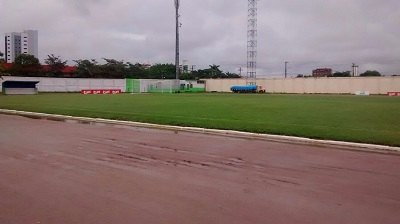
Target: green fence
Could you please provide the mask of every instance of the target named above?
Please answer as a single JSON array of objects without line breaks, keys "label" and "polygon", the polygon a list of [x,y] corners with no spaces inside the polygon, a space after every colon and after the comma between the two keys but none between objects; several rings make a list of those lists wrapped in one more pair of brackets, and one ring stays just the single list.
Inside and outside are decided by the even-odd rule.
[{"label": "green fence", "polygon": [[205,92],[205,88],[203,88],[196,86],[196,87],[191,84],[182,84],[178,83],[181,81],[173,80],[150,80],[130,79],[126,79],[126,93],[139,93],[143,92],[152,93],[168,93],[189,92],[194,93],[201,92]]}]

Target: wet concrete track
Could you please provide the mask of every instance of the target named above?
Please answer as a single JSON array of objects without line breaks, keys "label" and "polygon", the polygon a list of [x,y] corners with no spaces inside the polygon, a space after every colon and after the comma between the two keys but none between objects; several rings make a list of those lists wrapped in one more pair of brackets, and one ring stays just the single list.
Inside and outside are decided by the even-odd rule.
[{"label": "wet concrete track", "polygon": [[178,132],[122,127],[98,126],[32,119],[16,116],[0,115],[0,223],[194,223],[394,223],[400,223],[400,156],[345,150],[319,146],[301,145]]}]

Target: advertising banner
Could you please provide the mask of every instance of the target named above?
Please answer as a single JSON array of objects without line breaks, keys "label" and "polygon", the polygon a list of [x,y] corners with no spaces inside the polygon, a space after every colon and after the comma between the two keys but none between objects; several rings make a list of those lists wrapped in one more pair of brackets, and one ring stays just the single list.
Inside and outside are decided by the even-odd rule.
[{"label": "advertising banner", "polygon": [[400,92],[388,92],[388,96],[400,96]]},{"label": "advertising banner", "polygon": [[94,94],[100,94],[98,95],[107,94],[120,94],[123,92],[119,89],[98,89],[96,90],[81,90],[81,94],[87,95],[89,94],[93,95]]}]

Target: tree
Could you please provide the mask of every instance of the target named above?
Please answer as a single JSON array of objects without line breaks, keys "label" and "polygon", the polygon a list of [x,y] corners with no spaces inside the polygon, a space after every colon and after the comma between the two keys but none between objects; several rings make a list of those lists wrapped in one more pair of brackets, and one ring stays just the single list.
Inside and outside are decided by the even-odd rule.
[{"label": "tree", "polygon": [[[176,70],[175,65],[171,63],[150,65],[137,63],[133,64],[129,62],[126,62],[113,59],[103,58],[106,63],[104,64],[100,64],[94,59],[89,60],[85,59],[73,60],[76,64],[78,77],[97,78],[124,78],[147,79],[175,79],[175,72]],[[226,73],[220,70],[219,65],[212,64],[206,69],[182,73],[179,79],[190,80],[196,80],[204,78],[241,78],[241,76],[237,74],[228,72]]]},{"label": "tree", "polygon": [[222,73],[223,72],[219,69],[220,65],[217,65],[213,64],[208,66],[211,68],[209,68],[210,74],[212,78],[216,78],[220,77],[220,76]]},{"label": "tree", "polygon": [[111,59],[103,58],[106,62],[107,63],[101,66],[101,71],[104,76],[108,78],[125,78],[127,73],[127,66],[123,61],[119,61],[114,59]]},{"label": "tree", "polygon": [[4,63],[5,61],[3,57],[4,55],[4,53],[0,51],[0,64]]},{"label": "tree", "polygon": [[93,78],[95,78],[97,74],[98,74],[100,69],[98,65],[98,62],[94,59],[89,60],[87,59],[80,59],[78,60],[74,60],[74,61],[76,64],[77,69],[77,73],[78,77]]},{"label": "tree", "polygon": [[14,63],[15,65],[30,66],[35,66],[40,65],[39,60],[35,56],[27,54],[20,54],[19,56],[15,58],[15,62]]},{"label": "tree", "polygon": [[381,76],[381,75],[378,71],[374,70],[373,71],[369,70],[367,70],[367,71],[359,75],[363,77],[376,76]]},{"label": "tree", "polygon": [[197,78],[198,79],[211,78],[211,76],[208,69],[200,69],[196,71],[194,71],[192,72],[193,76]]},{"label": "tree", "polygon": [[175,72],[176,70],[175,65],[171,64],[156,64],[152,66],[149,69],[145,70],[145,74],[146,74],[145,78],[156,79],[174,79],[175,77]]},{"label": "tree", "polygon": [[214,65],[209,65],[209,68],[205,69],[201,69],[193,71],[184,78],[199,80],[197,79],[206,79],[227,78],[241,78],[241,76],[239,74],[227,72],[228,73],[224,73],[219,67],[221,66],[217,65],[213,64]]},{"label": "tree", "polygon": [[128,62],[126,63],[127,69],[127,78],[140,78],[144,76],[144,72],[143,65],[139,63],[131,64],[133,63]]},{"label": "tree", "polygon": [[225,75],[226,75],[226,78],[241,78],[241,76],[239,74],[227,72]]},{"label": "tree", "polygon": [[39,76],[41,73],[41,66],[39,60],[35,56],[27,54],[21,54],[15,58],[14,64],[10,72],[15,75],[20,76]]},{"label": "tree", "polygon": [[337,72],[333,73],[331,77],[351,77],[351,73],[350,71],[346,71],[344,72]]},{"label": "tree", "polygon": [[52,54],[47,56],[49,57],[48,58],[44,60],[46,64],[49,65],[49,69],[48,71],[50,75],[55,76],[60,76],[62,73],[62,71],[65,67],[67,63],[67,61],[65,61],[61,60],[60,56],[55,56]]},{"label": "tree", "polygon": [[180,79],[183,80],[195,80],[198,78],[195,76],[195,72],[190,72],[192,73],[187,72],[189,73],[183,73],[180,75]]}]

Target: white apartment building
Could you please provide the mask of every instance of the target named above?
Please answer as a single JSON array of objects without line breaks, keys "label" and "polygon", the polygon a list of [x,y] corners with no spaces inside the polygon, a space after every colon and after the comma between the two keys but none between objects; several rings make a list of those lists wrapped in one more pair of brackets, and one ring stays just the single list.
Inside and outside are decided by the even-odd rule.
[{"label": "white apartment building", "polygon": [[38,31],[36,30],[26,30],[20,33],[16,32],[8,33],[5,34],[5,59],[7,63],[13,63],[16,57],[17,57],[21,54],[29,54],[34,56],[38,59]]}]

